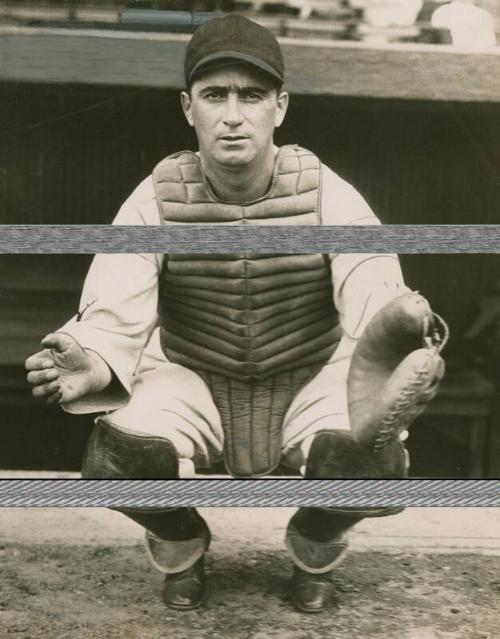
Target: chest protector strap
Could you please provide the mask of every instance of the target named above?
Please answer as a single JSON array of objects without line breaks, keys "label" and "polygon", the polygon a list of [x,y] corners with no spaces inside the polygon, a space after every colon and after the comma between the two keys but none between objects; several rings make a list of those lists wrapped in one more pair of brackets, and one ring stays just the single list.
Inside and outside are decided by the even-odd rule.
[{"label": "chest protector strap", "polygon": [[[233,474],[242,476],[265,474],[278,465],[281,451],[281,436],[283,417],[297,391],[331,356],[341,336],[334,305],[329,257],[321,255],[276,255],[243,253],[218,255],[174,254],[165,257],[160,278],[160,310],[162,347],[168,359],[198,372],[208,384],[220,413],[226,437],[226,464]],[[203,174],[198,156],[190,152],[182,152],[166,158],[158,165],[153,174],[158,204],[163,223],[244,224],[297,224],[316,225],[320,223],[321,163],[311,152],[294,146],[280,148],[270,189],[264,198],[245,204],[224,203],[218,200]]]}]

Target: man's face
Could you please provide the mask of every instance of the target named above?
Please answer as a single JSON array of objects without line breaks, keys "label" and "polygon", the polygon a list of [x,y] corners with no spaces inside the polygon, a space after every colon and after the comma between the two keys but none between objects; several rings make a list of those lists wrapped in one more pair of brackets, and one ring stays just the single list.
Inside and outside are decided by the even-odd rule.
[{"label": "man's face", "polygon": [[273,145],[274,128],[280,126],[285,116],[288,103],[288,95],[285,91],[278,93],[269,79],[265,76],[244,65],[235,64],[218,70],[208,71],[193,83],[190,93],[183,92],[181,96],[182,107],[189,124],[195,128],[202,158],[209,166],[212,162],[224,166],[243,167],[266,157]]}]

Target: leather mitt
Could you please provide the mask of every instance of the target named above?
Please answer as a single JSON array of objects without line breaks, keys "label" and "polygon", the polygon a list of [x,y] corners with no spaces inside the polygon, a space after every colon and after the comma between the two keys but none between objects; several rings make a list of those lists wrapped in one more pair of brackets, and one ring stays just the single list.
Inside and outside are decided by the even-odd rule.
[{"label": "leather mitt", "polygon": [[444,375],[445,368],[440,352],[448,339],[448,327],[440,317],[433,313],[426,299],[417,292],[411,292],[394,299],[381,309],[372,319],[361,336],[352,357],[348,379],[348,401],[352,435],[357,443],[375,450],[398,438],[399,434],[408,429],[415,418],[422,413],[429,401],[435,396],[440,381]]}]

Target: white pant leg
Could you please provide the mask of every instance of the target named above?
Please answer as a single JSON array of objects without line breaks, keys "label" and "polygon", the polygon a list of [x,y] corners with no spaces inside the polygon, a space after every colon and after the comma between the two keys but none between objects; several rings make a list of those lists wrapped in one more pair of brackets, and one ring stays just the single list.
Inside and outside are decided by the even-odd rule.
[{"label": "white pant leg", "polygon": [[170,440],[176,448],[180,458],[191,459],[196,467],[208,467],[222,458],[224,437],[219,414],[206,384],[196,373],[182,366],[168,362],[161,349],[158,330],[156,330],[145,350],[132,385],[132,394],[128,404],[108,414],[107,419],[118,429],[138,435],[164,437]]},{"label": "white pant leg", "polygon": [[296,467],[302,466],[307,458],[309,449],[315,434],[322,430],[350,430],[347,394],[347,379],[353,350],[356,344],[356,340],[343,336],[338,347],[328,363],[323,367],[311,381],[302,388],[292,402],[284,418],[283,449],[284,461]]}]

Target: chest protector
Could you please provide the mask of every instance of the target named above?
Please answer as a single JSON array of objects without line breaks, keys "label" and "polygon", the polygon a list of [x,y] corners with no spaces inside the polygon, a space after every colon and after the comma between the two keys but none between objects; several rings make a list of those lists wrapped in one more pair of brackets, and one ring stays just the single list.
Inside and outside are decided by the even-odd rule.
[{"label": "chest protector", "polygon": [[[225,434],[225,460],[229,471],[236,476],[259,476],[271,471],[279,464],[284,416],[296,392],[330,359],[340,338],[340,331],[334,306],[329,257],[322,255],[240,254],[172,254],[165,257],[160,278],[160,310],[162,347],[168,359],[196,371],[207,383],[220,413]],[[152,172],[162,223],[241,224],[321,224],[320,201],[321,163],[312,153],[294,145],[280,148],[270,189],[264,198],[245,204],[220,202],[214,194],[202,172],[198,155],[187,151],[168,156]]]}]

